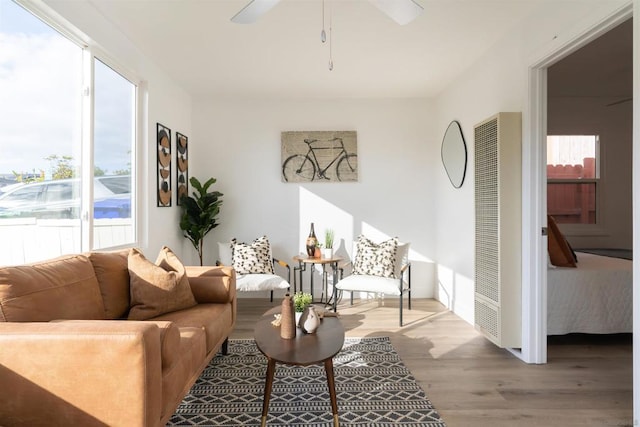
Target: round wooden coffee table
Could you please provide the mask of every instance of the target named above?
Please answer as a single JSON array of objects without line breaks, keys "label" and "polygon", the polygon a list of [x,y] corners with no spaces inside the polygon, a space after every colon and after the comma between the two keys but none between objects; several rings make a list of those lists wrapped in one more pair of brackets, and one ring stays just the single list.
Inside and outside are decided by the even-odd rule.
[{"label": "round wooden coffee table", "polygon": [[296,337],[292,339],[281,339],[280,334],[280,327],[276,327],[271,324],[275,314],[280,312],[280,306],[268,311],[258,320],[254,332],[255,341],[259,350],[268,358],[268,363],[265,384],[261,425],[266,427],[266,422],[276,363],[299,366],[304,366],[323,363],[325,368],[333,416],[334,426],[339,426],[338,414],[333,363],[333,357],[342,349],[344,341],[344,328],[337,317],[324,317],[320,325],[314,334],[305,334],[298,328],[296,332]]}]

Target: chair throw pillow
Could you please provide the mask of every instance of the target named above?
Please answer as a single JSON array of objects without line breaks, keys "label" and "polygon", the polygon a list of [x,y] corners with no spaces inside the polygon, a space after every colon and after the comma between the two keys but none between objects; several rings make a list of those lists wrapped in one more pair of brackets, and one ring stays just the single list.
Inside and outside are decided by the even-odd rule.
[{"label": "chair throw pillow", "polygon": [[167,313],[191,307],[197,304],[190,287],[184,266],[177,256],[176,256],[166,245],[160,252],[155,264],[145,258],[139,250],[134,248],[130,250],[128,257],[128,267],[130,278],[130,286],[131,308],[128,316],[129,320],[146,320]]},{"label": "chair throw pillow", "polygon": [[396,256],[398,244],[398,239],[395,237],[386,241],[376,244],[364,236],[360,235],[357,241],[357,249],[353,265],[353,274],[378,276],[389,278],[396,278]]},{"label": "chair throw pillow", "polygon": [[265,235],[254,240],[251,244],[241,243],[237,242],[235,238],[231,240],[232,254],[232,265],[238,274],[274,274],[272,258],[272,254],[269,242]]}]

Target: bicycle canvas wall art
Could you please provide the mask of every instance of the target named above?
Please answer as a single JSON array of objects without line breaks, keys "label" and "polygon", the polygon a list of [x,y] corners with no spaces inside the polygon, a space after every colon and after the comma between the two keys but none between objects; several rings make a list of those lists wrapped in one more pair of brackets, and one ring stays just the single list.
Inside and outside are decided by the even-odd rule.
[{"label": "bicycle canvas wall art", "polygon": [[281,133],[282,181],[291,183],[310,182],[358,182],[357,139],[357,131],[286,131]]}]

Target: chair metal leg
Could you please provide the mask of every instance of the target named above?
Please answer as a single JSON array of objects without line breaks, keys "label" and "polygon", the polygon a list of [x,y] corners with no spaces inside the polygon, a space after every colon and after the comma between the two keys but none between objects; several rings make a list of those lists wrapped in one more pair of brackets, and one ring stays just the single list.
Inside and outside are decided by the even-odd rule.
[{"label": "chair metal leg", "polygon": [[401,292],[400,296],[399,297],[399,324],[401,328],[403,325],[403,298],[404,292]]},{"label": "chair metal leg", "polygon": [[333,309],[334,313],[337,312],[337,293],[336,282],[334,279],[333,288]]},{"label": "chair metal leg", "polygon": [[407,290],[404,289],[403,278],[403,274],[400,275],[400,281],[399,285],[400,287],[399,314],[399,323],[401,328],[403,325],[403,303],[404,293],[407,292],[408,302],[408,309],[411,310],[411,265],[410,262],[407,266]]},{"label": "chair metal leg", "polygon": [[407,272],[408,270],[408,309],[411,310],[411,264],[409,264],[408,267]]},{"label": "chair metal leg", "polygon": [[271,290],[270,293],[270,302],[273,302],[273,290]]},{"label": "chair metal leg", "polygon": [[350,305],[353,305],[353,296],[354,292],[352,290],[350,293]]}]

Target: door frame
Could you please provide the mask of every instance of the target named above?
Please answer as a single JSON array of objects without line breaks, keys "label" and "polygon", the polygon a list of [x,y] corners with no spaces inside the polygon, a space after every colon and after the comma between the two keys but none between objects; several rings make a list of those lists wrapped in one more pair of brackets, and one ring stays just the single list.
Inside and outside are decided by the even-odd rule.
[{"label": "door frame", "polygon": [[[635,4],[636,11],[640,11],[640,0],[634,0],[609,16],[605,17],[586,31],[564,41],[552,52],[532,62],[528,74],[529,86],[527,120],[523,121],[522,180],[522,222],[523,226],[522,237],[522,298],[523,316],[522,339],[523,345],[520,357],[527,363],[547,363],[547,238],[543,231],[547,228],[546,213],[546,147],[545,141],[547,129],[547,68],[633,16]],[[638,55],[634,47],[634,110],[639,112],[638,92],[640,92],[638,74]],[[634,147],[640,144],[640,140],[637,120],[634,119]],[[637,169],[635,165],[640,163],[640,156],[634,148],[634,183],[638,181],[635,177]],[[640,202],[634,199],[634,230],[638,230],[636,217],[640,217],[636,204]],[[638,38],[640,24],[634,19],[634,45]],[[640,326],[640,319],[636,322],[636,311],[634,309],[634,336],[637,329],[636,323]],[[634,260],[634,290],[636,289],[636,266]],[[640,374],[637,381],[634,368],[634,386],[640,383]],[[640,358],[635,355],[636,347],[634,345],[634,361]],[[634,308],[639,306],[635,304],[636,292],[634,292]],[[634,250],[638,240],[634,238]]]}]

